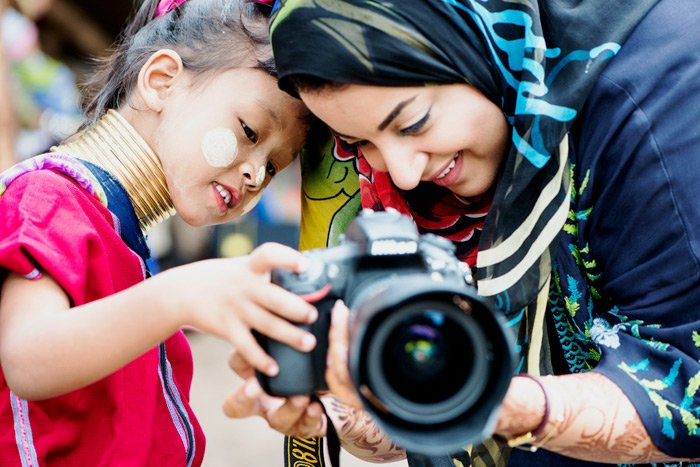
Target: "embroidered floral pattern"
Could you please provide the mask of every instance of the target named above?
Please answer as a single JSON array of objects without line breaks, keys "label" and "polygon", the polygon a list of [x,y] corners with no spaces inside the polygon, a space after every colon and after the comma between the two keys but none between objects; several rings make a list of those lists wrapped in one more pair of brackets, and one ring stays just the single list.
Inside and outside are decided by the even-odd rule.
[{"label": "embroidered floral pattern", "polygon": [[[596,367],[603,353],[614,350],[617,356],[617,368],[645,392],[658,413],[660,430],[665,437],[676,441],[680,429],[685,431],[684,436],[700,436],[700,371],[689,375],[684,366],[691,363],[691,358],[668,343],[660,341],[654,331],[661,331],[661,325],[639,319],[632,319],[602,293],[603,276],[585,235],[586,223],[594,213],[594,206],[585,195],[590,185],[591,171],[579,175],[572,163],[570,172],[572,188],[571,206],[563,231],[561,241],[570,255],[563,255],[555,261],[550,299],[550,310],[566,363],[571,372],[587,371]],[[654,357],[654,364],[639,351],[633,342],[644,342]],[[700,331],[689,330],[688,338],[696,348],[700,348]],[[668,361],[668,368],[659,367]]]}]

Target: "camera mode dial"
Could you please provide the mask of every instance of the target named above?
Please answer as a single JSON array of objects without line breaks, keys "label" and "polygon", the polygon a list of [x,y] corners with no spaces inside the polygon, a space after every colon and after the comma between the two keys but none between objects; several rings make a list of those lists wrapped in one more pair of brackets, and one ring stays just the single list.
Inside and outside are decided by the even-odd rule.
[{"label": "camera mode dial", "polygon": [[272,282],[277,284],[284,288],[301,296],[312,296],[324,288],[329,282],[326,272],[326,266],[324,262],[316,258],[309,257],[308,265],[304,271],[297,273],[285,270],[273,270],[272,275]]}]

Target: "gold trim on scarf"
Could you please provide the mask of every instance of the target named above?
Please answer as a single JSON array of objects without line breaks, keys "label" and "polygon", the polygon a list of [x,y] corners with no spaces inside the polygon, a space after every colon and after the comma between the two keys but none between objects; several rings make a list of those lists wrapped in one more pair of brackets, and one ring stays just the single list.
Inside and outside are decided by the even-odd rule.
[{"label": "gold trim on scarf", "polygon": [[115,110],[110,109],[98,122],[76,134],[73,138],[59,146],[52,147],[50,151],[61,153],[93,163],[105,169],[120,182],[126,191],[132,203],[142,231],[146,233],[151,227],[175,214],[175,210],[169,193],[160,160],[150,147],[129,123]]}]

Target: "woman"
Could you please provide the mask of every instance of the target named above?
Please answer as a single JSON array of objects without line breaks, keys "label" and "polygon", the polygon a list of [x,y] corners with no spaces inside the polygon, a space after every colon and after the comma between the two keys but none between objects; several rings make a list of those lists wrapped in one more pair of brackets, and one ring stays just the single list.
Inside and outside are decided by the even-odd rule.
[{"label": "woman", "polygon": [[[609,2],[519,2],[448,0],[308,2],[291,0],[282,4],[270,29],[282,87],[300,96],[310,110],[333,130],[338,139],[359,149],[363,206],[378,208],[392,207],[413,216],[421,232],[435,232],[454,240],[461,258],[475,266],[480,294],[495,297],[501,311],[513,321],[522,351],[521,365],[504,399],[494,435],[504,449],[496,456],[489,439],[471,455],[490,465],[558,465],[590,465],[594,462],[640,464],[700,458],[697,380],[700,373],[700,286],[696,227],[700,224],[695,175],[700,167],[697,94],[700,89],[697,10],[689,1],[647,1],[613,5]],[[529,444],[536,452],[508,449]],[[346,375],[329,375],[329,384]],[[340,426],[341,441],[349,429]]]}]

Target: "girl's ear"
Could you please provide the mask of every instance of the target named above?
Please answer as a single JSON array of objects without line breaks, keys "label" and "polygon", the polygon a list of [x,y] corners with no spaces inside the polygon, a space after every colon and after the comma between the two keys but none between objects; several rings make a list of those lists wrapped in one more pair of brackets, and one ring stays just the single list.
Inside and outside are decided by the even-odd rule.
[{"label": "girl's ear", "polygon": [[147,108],[155,112],[160,112],[166,99],[178,78],[183,74],[184,69],[181,58],[177,52],[169,49],[162,49],[153,53],[142,67],[139,73],[137,81],[137,92],[141,97]]}]

